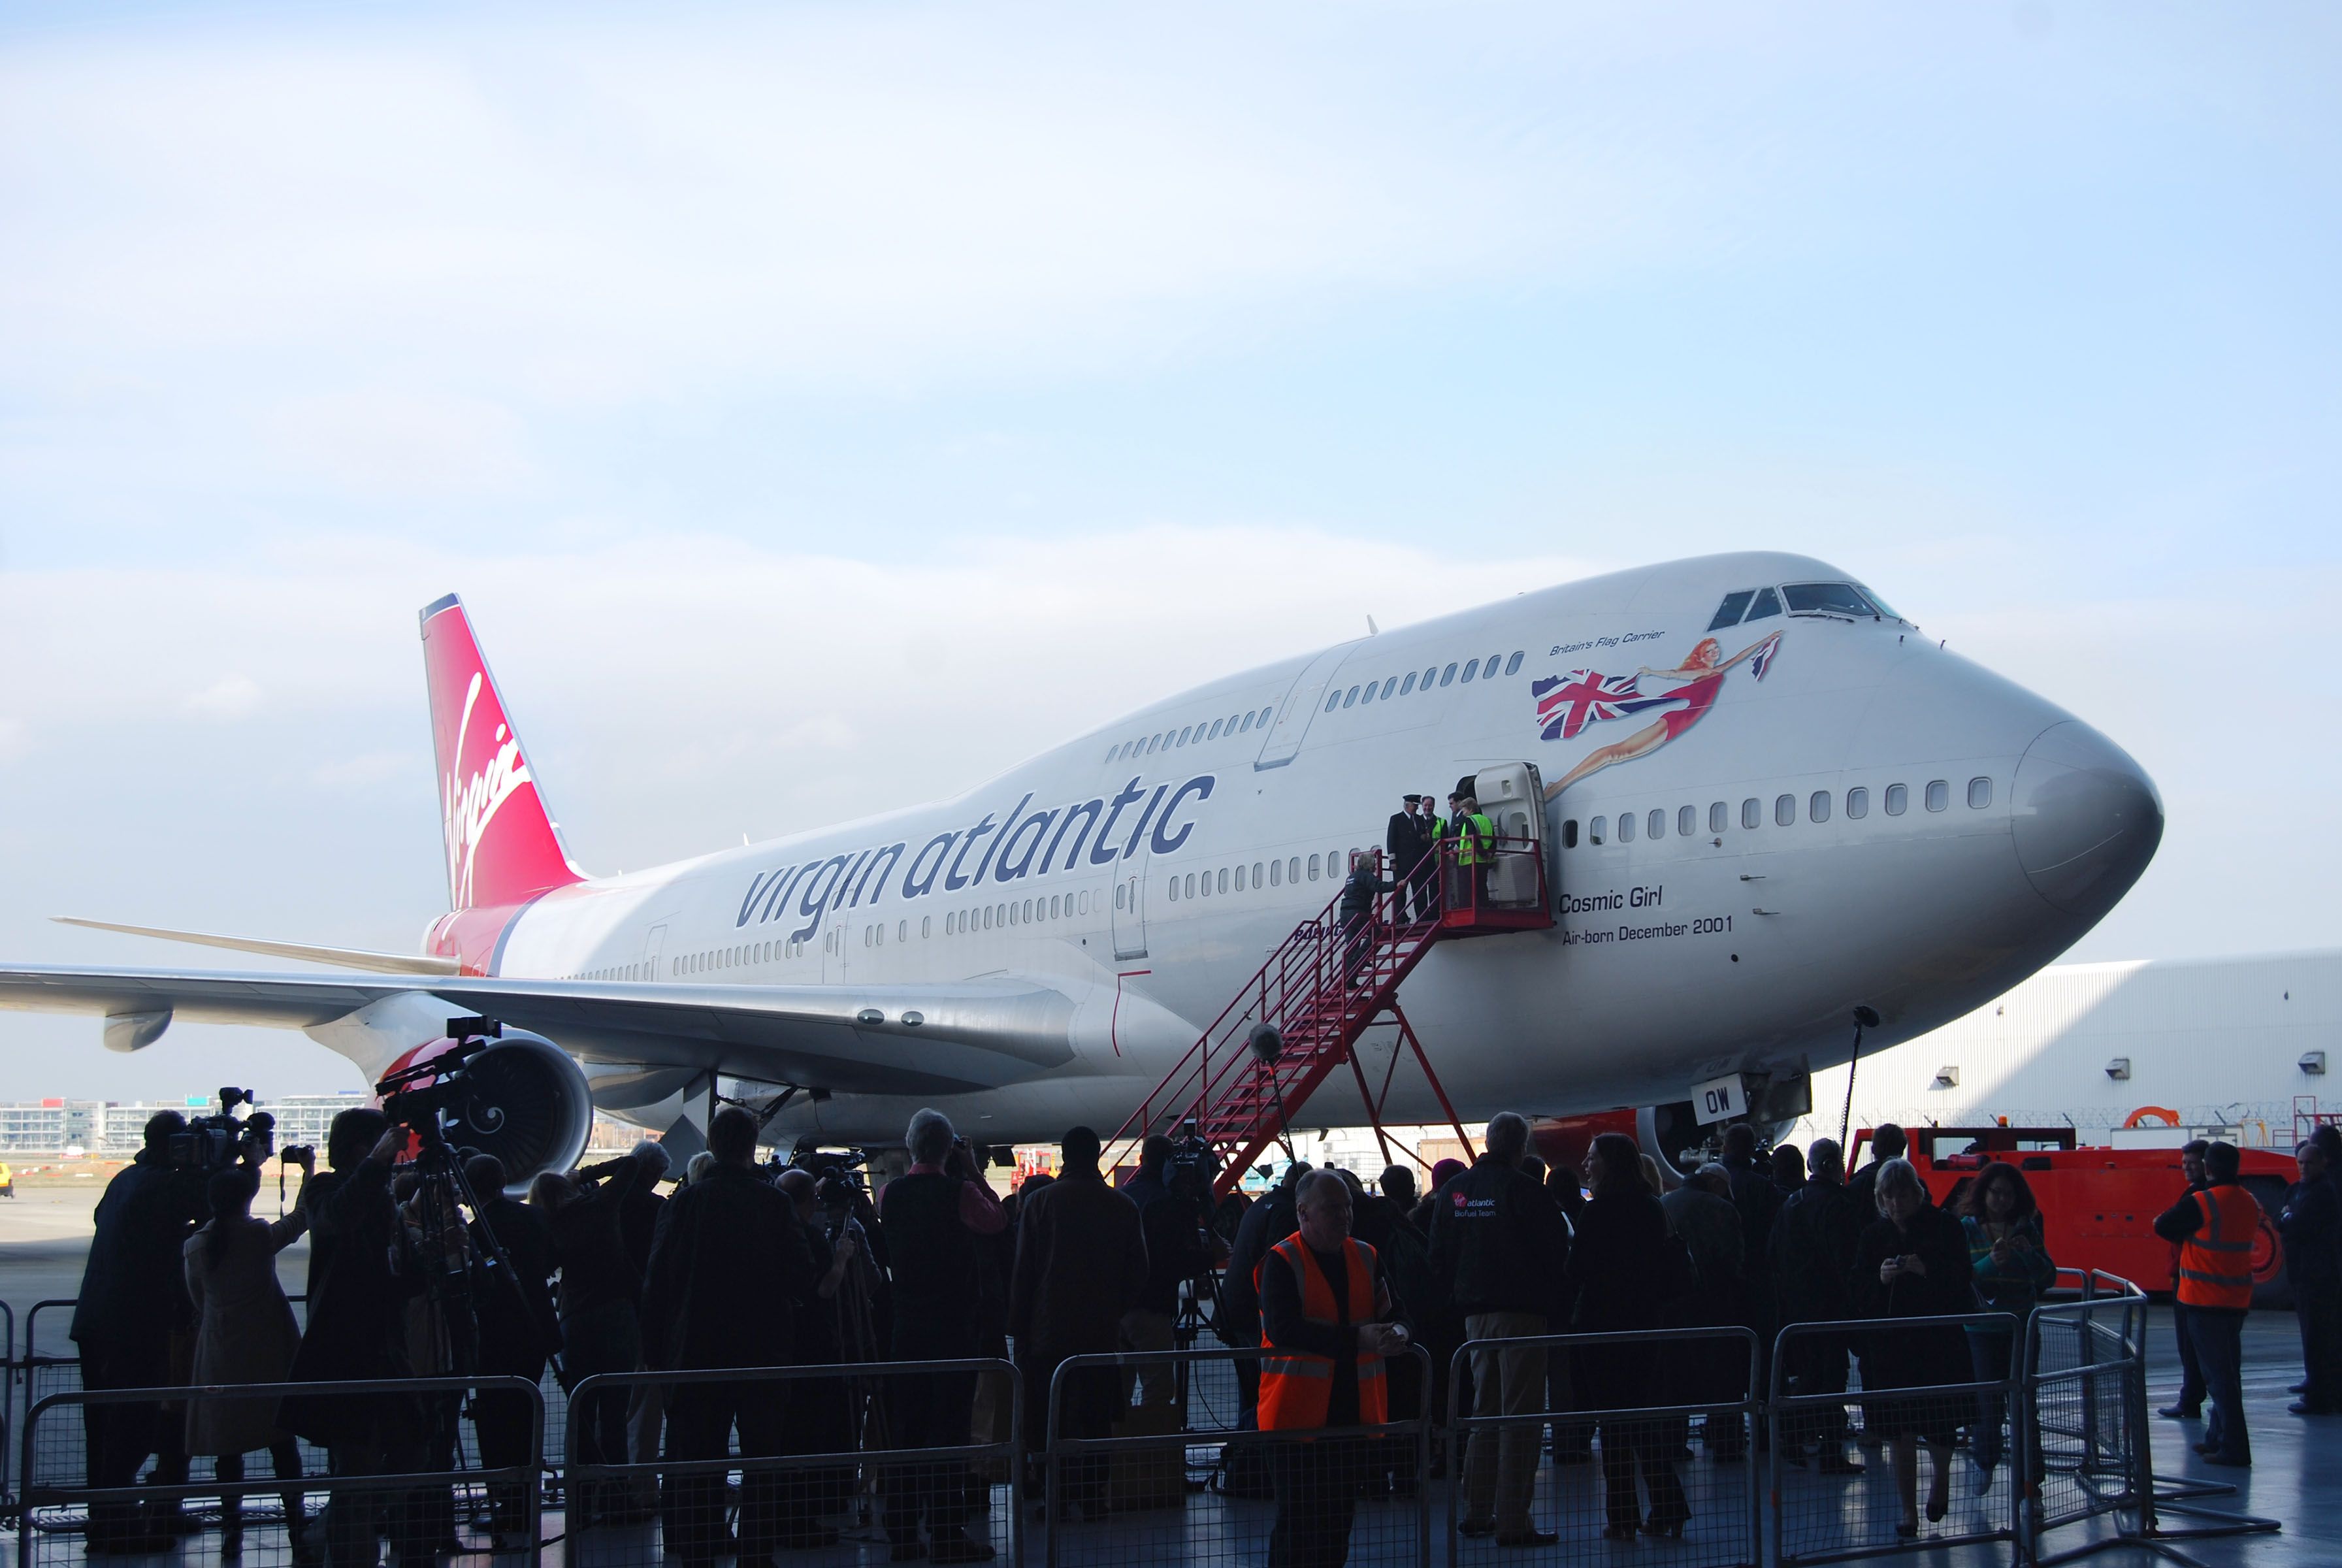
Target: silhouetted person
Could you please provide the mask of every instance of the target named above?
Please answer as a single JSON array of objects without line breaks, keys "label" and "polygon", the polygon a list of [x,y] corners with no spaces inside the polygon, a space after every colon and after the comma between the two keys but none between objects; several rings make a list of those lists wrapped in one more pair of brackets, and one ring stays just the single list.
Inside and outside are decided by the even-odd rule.
[{"label": "silhouetted person", "polygon": [[[681,1371],[786,1365],[794,1357],[796,1320],[815,1293],[811,1254],[793,1203],[755,1169],[756,1118],[739,1106],[725,1105],[710,1120],[706,1133],[713,1166],[666,1201],[643,1291],[642,1340],[645,1357],[655,1369]],[[784,1384],[766,1380],[718,1380],[673,1383],[666,1408],[666,1457],[671,1463],[722,1457],[736,1429],[744,1459],[786,1453],[789,1400]],[[800,1475],[765,1470],[743,1474],[736,1555],[755,1564],[775,1551],[834,1545],[837,1532],[814,1521]],[[725,1476],[703,1473],[676,1479],[665,1546],[681,1563],[701,1568],[728,1553],[725,1526]]]},{"label": "silhouetted person", "polygon": [[2295,1295],[2305,1366],[2303,1398],[2289,1408],[2293,1414],[2342,1414],[2342,1201],[2325,1151],[2315,1140],[2302,1143],[2296,1153],[2301,1179],[2288,1190],[2280,1224],[2287,1277]]},{"label": "silhouetted person", "polygon": [[[565,1348],[564,1367],[573,1387],[591,1375],[634,1373],[646,1364],[640,1314],[643,1283],[625,1245],[622,1208],[649,1167],[649,1159],[666,1159],[663,1150],[656,1156],[624,1155],[565,1176],[545,1172],[533,1182],[529,1199],[546,1219],[560,1272],[557,1304]],[[578,1458],[586,1463],[626,1463],[627,1391],[616,1389],[591,1393],[570,1411]],[[611,1487],[608,1496],[572,1497],[571,1508],[623,1514],[626,1508]]]},{"label": "silhouetted person", "polygon": [[[182,1246],[207,1211],[203,1176],[171,1164],[171,1139],[185,1132],[185,1120],[176,1112],[162,1112],[148,1119],[142,1152],[109,1182],[94,1214],[95,1230],[69,1333],[79,1349],[83,1386],[92,1391],[163,1386],[172,1383],[171,1338],[193,1325],[194,1314],[182,1272]],[[164,1484],[183,1482],[188,1473],[181,1423],[164,1419],[161,1405],[138,1403],[84,1405],[87,1483],[93,1487],[130,1487],[149,1453],[159,1455],[154,1480]],[[135,1504],[118,1503],[93,1505],[87,1540],[91,1553],[160,1551],[180,1510],[172,1503],[144,1523]]]},{"label": "silhouetted person", "polygon": [[[1098,1168],[1100,1143],[1094,1130],[1078,1125],[1064,1134],[1058,1179],[1023,1204],[1009,1311],[1009,1328],[1025,1388],[1025,1434],[1029,1452],[1039,1454],[1051,1429],[1051,1383],[1058,1366],[1070,1356],[1115,1352],[1120,1319],[1146,1284],[1147,1258],[1137,1209],[1126,1196],[1108,1186]],[[1076,1438],[1110,1436],[1121,1392],[1115,1369],[1086,1368],[1067,1380],[1056,1427],[1064,1435]],[[1104,1508],[1105,1475],[1099,1461],[1089,1459],[1070,1463],[1062,1500],[1069,1506],[1095,1513]]]},{"label": "silhouetted person", "polygon": [[1368,964],[1375,943],[1376,902],[1381,894],[1391,891],[1394,884],[1380,876],[1372,853],[1356,849],[1350,853],[1347,874],[1339,896],[1337,918],[1344,940],[1345,979],[1356,986],[1369,982]]},{"label": "silhouetted person", "polygon": [[1881,1168],[1887,1162],[1906,1156],[1908,1147],[1908,1137],[1905,1129],[1896,1123],[1880,1123],[1870,1134],[1871,1160],[1868,1164],[1849,1174],[1847,1185],[1860,1212],[1867,1215],[1877,1213],[1875,1184]]},{"label": "silhouetted person", "polygon": [[[1636,1143],[1621,1134],[1597,1134],[1588,1155],[1593,1189],[1570,1248],[1566,1287],[1569,1333],[1592,1333],[1643,1329],[1657,1322],[1662,1306],[1681,1286],[1668,1275],[1672,1251],[1665,1212],[1645,1180]],[[1649,1417],[1605,1415],[1600,1423],[1607,1538],[1625,1539],[1636,1533],[1679,1537],[1692,1512],[1670,1456],[1663,1423]],[[1649,1345],[1612,1343],[1590,1348],[1573,1356],[1573,1387],[1580,1408],[1607,1413],[1661,1405],[1659,1358]],[[1646,1518],[1639,1513],[1636,1482],[1638,1472],[1651,1507]]]},{"label": "silhouetted person", "polygon": [[[1472,1341],[1494,1341],[1543,1336],[1562,1303],[1564,1272],[1572,1253],[1567,1224],[1543,1186],[1521,1169],[1529,1149],[1527,1119],[1507,1111],[1491,1119],[1485,1134],[1485,1152],[1469,1170],[1442,1189],[1433,1207],[1429,1237],[1433,1273],[1446,1282]],[[1530,1513],[1539,1438],[1539,1424],[1525,1421],[1475,1428],[1466,1457],[1466,1507],[1458,1529],[1467,1536],[1494,1535],[1505,1544],[1553,1544],[1557,1535],[1536,1528]],[[1472,1358],[1476,1417],[1532,1416],[1544,1407],[1547,1352],[1540,1346],[1516,1350],[1481,1349]]]},{"label": "silhouetted person", "polygon": [[2239,1179],[2240,1155],[2234,1144],[2214,1140],[2204,1155],[2207,1186],[2186,1196],[2153,1222],[2157,1234],[2180,1244],[2178,1298],[2187,1307],[2189,1330],[2213,1410],[2197,1450],[2210,1464],[2242,1468],[2251,1464],[2249,1433],[2245,1421],[2241,1376],[2241,1333],[2252,1298],[2251,1251],[2263,1213]]},{"label": "silhouetted person", "polygon": [[[557,1315],[549,1282],[555,1265],[553,1234],[543,1214],[505,1193],[506,1171],[497,1157],[480,1154],[465,1163],[465,1176],[481,1207],[473,1223],[475,1266],[473,1298],[478,1330],[477,1372],[483,1376],[510,1374],[535,1383],[541,1380],[552,1348],[558,1344]],[[484,1392],[474,1394],[471,1406],[483,1469],[519,1468],[528,1463],[535,1403],[525,1393]],[[497,1550],[526,1550],[525,1499],[519,1483],[499,1482],[489,1488],[491,1527]],[[492,1233],[511,1268],[508,1275],[492,1267],[486,1239]]]},{"label": "silhouetted person", "polygon": [[[911,1170],[889,1182],[879,1195],[879,1217],[893,1272],[891,1356],[896,1362],[973,1359],[981,1348],[978,1309],[981,1292],[981,1239],[1004,1231],[1007,1221],[946,1117],[930,1108],[915,1114],[906,1134]],[[966,1533],[966,1465],[958,1462],[897,1467],[886,1478],[885,1525],[896,1560],[923,1555],[940,1564],[991,1561],[995,1549]],[[964,1447],[969,1443],[976,1377],[971,1370],[892,1380],[888,1387],[893,1444],[903,1449]],[[924,1522],[927,1538],[922,1553],[918,1529]]]},{"label": "silhouetted person", "polygon": [[[1730,1202],[1728,1180],[1722,1167],[1711,1161],[1659,1200],[1671,1229],[1686,1248],[1698,1280],[1692,1308],[1682,1319],[1682,1326],[1716,1327],[1738,1323],[1746,1250],[1738,1213]],[[1738,1342],[1724,1339],[1709,1344],[1690,1343],[1681,1347],[1692,1400],[1734,1404],[1746,1397],[1747,1363]],[[1704,1440],[1711,1456],[1720,1461],[1735,1461],[1746,1453],[1747,1433],[1740,1413],[1712,1410],[1707,1414]]]},{"label": "silhouetted person", "polygon": [[1807,1174],[1804,1154],[1793,1144],[1782,1144],[1771,1150],[1770,1158],[1772,1180],[1784,1203],[1805,1185]]},{"label": "silhouetted person", "polygon": [[[1811,1145],[1807,1182],[1784,1203],[1775,1219],[1769,1261],[1778,1324],[1837,1323],[1854,1315],[1851,1280],[1862,1235],[1877,1215],[1859,1208],[1852,1192],[1844,1184],[1842,1154],[1835,1140],[1823,1138]],[[1788,1341],[1790,1363],[1784,1370],[1789,1393],[1797,1395],[1841,1394],[1847,1390],[1850,1342],[1845,1334],[1801,1334]],[[1846,1454],[1847,1420],[1842,1403],[1812,1407],[1785,1433],[1785,1460],[1801,1463],[1808,1443],[1818,1450],[1818,1470],[1828,1474],[1856,1474],[1864,1468]]]}]

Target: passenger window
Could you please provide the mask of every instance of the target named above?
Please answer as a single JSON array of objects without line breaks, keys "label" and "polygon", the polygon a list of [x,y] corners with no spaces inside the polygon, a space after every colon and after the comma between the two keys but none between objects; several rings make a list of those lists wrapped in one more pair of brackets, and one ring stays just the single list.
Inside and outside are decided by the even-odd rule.
[{"label": "passenger window", "polygon": [[1760,801],[1753,796],[1743,800],[1741,810],[1741,824],[1744,829],[1756,829],[1762,825],[1762,805]]},{"label": "passenger window", "polygon": [[1695,807],[1687,804],[1679,808],[1676,816],[1676,830],[1678,836],[1690,837],[1697,831],[1697,814]]},{"label": "passenger window", "polygon": [[1118,882],[1116,887],[1115,906],[1117,910],[1124,908],[1126,904],[1126,888]]},{"label": "passenger window", "polygon": [[1605,843],[1608,819],[1601,814],[1590,818],[1587,825],[1588,842],[1590,846],[1599,846]]},{"label": "passenger window", "polygon": [[1496,676],[1498,663],[1502,655],[1501,654],[1488,655],[1483,662],[1483,674],[1485,678],[1493,678]]},{"label": "passenger window", "polygon": [[1710,834],[1719,835],[1726,831],[1728,822],[1727,805],[1725,802],[1718,801],[1711,804],[1708,813],[1708,826]]},{"label": "passenger window", "polygon": [[[1195,874],[1188,874],[1185,879],[1185,890],[1186,896],[1192,899],[1196,895],[1196,878]],[[1204,891],[1208,894],[1208,874],[1206,874]]]},{"label": "passenger window", "polygon": [[1360,688],[1355,685],[1348,689],[1343,702],[1343,708],[1347,709],[1356,702]]},{"label": "passenger window", "polygon": [[1393,676],[1386,679],[1383,685],[1381,694],[1384,700],[1387,700],[1393,696],[1398,683],[1398,677]]},{"label": "passenger window", "polygon": [[1287,864],[1286,881],[1297,884],[1302,880],[1302,860],[1296,855],[1290,858]]},{"label": "passenger window", "polygon": [[1857,786],[1847,790],[1845,803],[1846,814],[1849,820],[1861,820],[1867,816],[1868,808],[1868,791],[1867,787]]},{"label": "passenger window", "polygon": [[1516,651],[1506,662],[1504,674],[1508,677],[1516,674],[1518,670],[1525,658],[1525,651]]},{"label": "passenger window", "polygon": [[932,916],[923,916],[922,921],[922,941],[930,939],[932,934]]},{"label": "passenger window", "polygon": [[1637,835],[1637,820],[1636,814],[1630,812],[1622,812],[1617,818],[1617,839],[1620,844],[1635,843]]},{"label": "passenger window", "polygon": [[1163,738],[1163,734],[1159,734],[1149,738],[1146,754],[1153,754],[1157,749]]},{"label": "passenger window", "polygon": [[1262,884],[1262,876],[1264,869],[1262,863],[1254,863],[1253,868],[1252,885],[1256,891]]},{"label": "passenger window", "polygon": [[1780,599],[1774,589],[1767,587],[1757,592],[1751,608],[1745,618],[1746,622],[1753,622],[1780,614],[1782,611]]},{"label": "passenger window", "polygon": [[1398,694],[1403,695],[1411,694],[1416,686],[1418,677],[1415,672],[1410,671],[1406,674],[1403,684],[1400,686]]},{"label": "passenger window", "polygon": [[1832,808],[1831,796],[1828,791],[1818,791],[1812,794],[1808,802],[1808,816],[1813,823],[1824,823],[1829,820]]},{"label": "passenger window", "polygon": [[1225,867],[1219,869],[1215,879],[1216,884],[1215,892],[1224,894],[1229,891],[1229,871]]},{"label": "passenger window", "polygon": [[1273,716],[1273,706],[1265,706],[1259,713],[1259,721],[1262,725],[1266,725],[1270,723]]},{"label": "passenger window", "polygon": [[1906,786],[1900,784],[1888,785],[1885,793],[1884,808],[1888,816],[1899,816],[1906,812],[1907,805],[1907,792]]},{"label": "passenger window", "polygon": [[1166,887],[1166,902],[1176,902],[1179,898],[1181,879],[1176,876],[1170,878]]},{"label": "passenger window", "polygon": [[1797,804],[1793,794],[1784,794],[1777,797],[1774,807],[1776,825],[1787,826],[1796,824]]},{"label": "passenger window", "polygon": [[1117,748],[1110,747],[1104,762],[1109,764],[1115,760]]},{"label": "passenger window", "polygon": [[1036,917],[1036,900],[1028,899],[1023,902],[1020,923],[1031,923]]},{"label": "passenger window", "polygon": [[898,944],[907,940],[907,920],[898,920],[897,930],[897,938]]},{"label": "passenger window", "polygon": [[1268,862],[1269,881],[1271,887],[1282,885],[1284,861]]},{"label": "passenger window", "polygon": [[1319,855],[1313,854],[1308,857],[1306,873],[1308,881],[1319,880]]},{"label": "passenger window", "polygon": [[1436,665],[1427,668],[1422,673],[1421,681],[1421,688],[1428,692],[1434,683],[1434,677],[1436,673]]},{"label": "passenger window", "polygon": [[1054,894],[1049,901],[1049,918],[1055,920],[1061,917],[1061,899]]},{"label": "passenger window", "polygon": [[1753,591],[1740,591],[1726,594],[1707,629],[1711,631],[1726,628],[1738,624],[1753,595]]},{"label": "passenger window", "polygon": [[1473,681],[1479,661],[1476,658],[1465,663],[1460,679],[1463,684],[1468,684]]},{"label": "passenger window", "polygon": [[1326,703],[1324,711],[1328,712],[1334,711],[1340,702],[1340,692],[1336,690],[1329,694]]},{"label": "passenger window", "polygon": [[1239,733],[1239,720],[1247,715],[1230,715],[1225,722],[1225,732],[1226,735],[1233,736]]},{"label": "passenger window", "polygon": [[1235,878],[1234,890],[1237,892],[1246,891],[1246,868],[1240,864],[1235,868]]},{"label": "passenger window", "polygon": [[1666,814],[1663,808],[1653,808],[1648,814],[1646,824],[1646,834],[1648,838],[1656,840],[1665,837]]},{"label": "passenger window", "polygon": [[1222,720],[1214,722],[1206,739],[1215,739],[1218,737],[1225,724],[1230,721]]},{"label": "passenger window", "polygon": [[1237,733],[1247,733],[1253,726],[1255,715],[1248,712],[1243,717],[1241,728]]},{"label": "passenger window", "polygon": [[1183,746],[1188,743],[1193,726],[1188,726],[1180,732],[1176,745]]},{"label": "passenger window", "polygon": [[1987,777],[1977,777],[1970,780],[1967,788],[1967,804],[1971,809],[1985,809],[1990,806],[1992,800],[1992,781]]},{"label": "passenger window", "polygon": [[1926,805],[1928,812],[1941,812],[1947,809],[1949,802],[1948,782],[1936,779],[1927,784],[1926,794]]},{"label": "passenger window", "polygon": [[1362,704],[1371,704],[1376,700],[1378,686],[1376,683],[1369,682],[1365,684],[1363,691]]},{"label": "passenger window", "polygon": [[1577,846],[1579,836],[1579,824],[1576,819],[1566,819],[1563,824],[1562,834],[1563,848],[1573,849]]},{"label": "passenger window", "polygon": [[1455,679],[1457,668],[1456,664],[1450,663],[1446,667],[1441,675],[1439,684],[1444,688],[1450,684]]}]

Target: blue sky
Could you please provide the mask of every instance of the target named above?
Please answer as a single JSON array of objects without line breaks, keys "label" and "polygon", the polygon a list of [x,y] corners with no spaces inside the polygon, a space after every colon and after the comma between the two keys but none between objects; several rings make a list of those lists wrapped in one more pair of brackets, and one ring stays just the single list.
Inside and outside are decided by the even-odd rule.
[{"label": "blue sky", "polygon": [[[1937,634],[2088,717],[2141,756],[2166,791],[2172,827],[2157,865],[2078,956],[2157,956],[2334,943],[2336,708],[2319,634],[2337,586],[2339,20],[2330,8],[2024,4],[1962,8],[1330,5],[1120,14],[1071,6],[12,6],[0,13],[0,951],[32,961],[180,961],[183,954],[48,925],[54,912],[407,947],[441,899],[412,610],[449,588],[465,593],[582,859],[624,867],[959,786],[1150,690],[1597,567],[1756,544],[1844,564]],[[241,1067],[268,1088],[345,1087],[346,1068],[304,1043],[189,1028],[135,1061],[104,1057],[90,1023],[11,1017],[0,1036],[41,1066],[22,1093],[169,1093]]]}]

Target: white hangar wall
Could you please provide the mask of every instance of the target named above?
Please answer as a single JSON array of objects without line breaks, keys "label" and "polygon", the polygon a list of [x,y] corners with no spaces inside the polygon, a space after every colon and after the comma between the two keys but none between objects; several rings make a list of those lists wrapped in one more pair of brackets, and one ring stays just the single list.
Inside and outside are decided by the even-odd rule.
[{"label": "white hangar wall", "polygon": [[[2084,1143],[2105,1143],[2134,1111],[2152,1105],[2174,1111],[2188,1129],[2226,1129],[2247,1144],[2290,1147],[2299,1108],[2342,1112],[2342,949],[2211,959],[2105,963],[2050,967],[1969,1015],[1860,1062],[1855,1069],[1852,1124],[1972,1124],[2006,1117],[2012,1124],[2075,1124]],[[1814,1111],[1792,1134],[1799,1141],[1838,1134],[1848,1070],[1839,1067],[1814,1075]],[[2329,1074],[2306,1073],[2298,1064],[2312,1052],[2325,1052]],[[2115,1058],[2129,1058],[2130,1077],[2119,1082],[2106,1071]],[[1957,1083],[1938,1081],[1948,1067]]]}]

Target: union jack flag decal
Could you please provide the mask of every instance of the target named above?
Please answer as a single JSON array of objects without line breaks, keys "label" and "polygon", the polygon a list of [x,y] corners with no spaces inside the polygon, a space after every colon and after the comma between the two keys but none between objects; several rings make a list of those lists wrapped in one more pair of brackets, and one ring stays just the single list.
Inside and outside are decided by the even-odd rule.
[{"label": "union jack flag decal", "polygon": [[1763,680],[1779,647],[1781,634],[1777,632],[1767,638],[1764,642],[1748,658],[1748,665],[1753,677],[1759,681]]},{"label": "union jack flag decal", "polygon": [[1673,700],[1669,695],[1646,695],[1638,690],[1638,676],[1608,676],[1588,669],[1576,669],[1561,677],[1546,677],[1534,681],[1532,690],[1537,700],[1542,739],[1573,739],[1591,722],[1618,718]]}]

